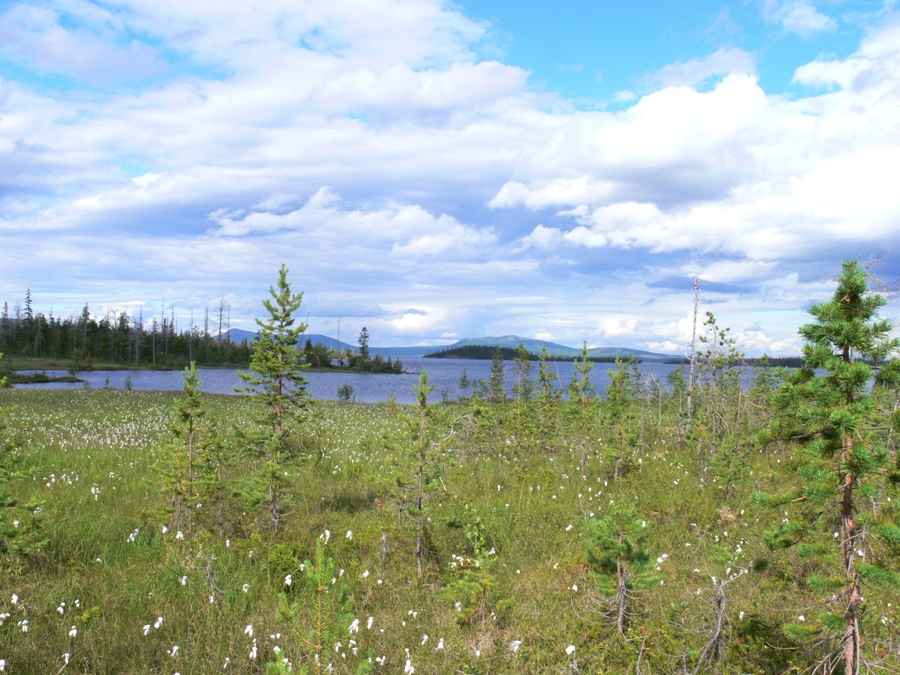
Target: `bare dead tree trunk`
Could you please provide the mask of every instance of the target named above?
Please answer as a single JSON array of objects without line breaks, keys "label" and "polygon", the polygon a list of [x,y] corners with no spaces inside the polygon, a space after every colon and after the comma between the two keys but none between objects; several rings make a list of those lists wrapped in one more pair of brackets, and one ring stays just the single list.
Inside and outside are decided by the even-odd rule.
[{"label": "bare dead tree trunk", "polygon": [[625,635],[627,616],[627,573],[619,560],[617,560],[617,594],[616,598],[617,602],[617,632],[623,636]]},{"label": "bare dead tree trunk", "polygon": [[694,306],[692,335],[690,349],[690,365],[688,389],[687,414],[688,422],[688,428],[690,428],[693,410],[693,397],[695,377],[696,359],[696,335],[699,306],[699,298],[700,278],[695,278],[693,286],[694,290]]}]

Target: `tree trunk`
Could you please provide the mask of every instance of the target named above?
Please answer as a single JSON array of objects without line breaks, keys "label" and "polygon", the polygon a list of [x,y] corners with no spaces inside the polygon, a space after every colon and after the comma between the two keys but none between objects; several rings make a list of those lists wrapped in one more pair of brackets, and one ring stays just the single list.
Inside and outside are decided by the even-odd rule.
[{"label": "tree trunk", "polygon": [[[847,608],[845,616],[846,624],[843,640],[843,655],[846,675],[858,675],[860,661],[860,641],[859,608],[862,599],[860,589],[858,572],[856,568],[856,559],[857,541],[860,535],[857,529],[854,517],[853,490],[855,476],[849,471],[845,474],[842,486],[841,518],[843,555],[845,568],[845,573],[848,584],[846,591]],[[842,463],[847,464],[853,451],[853,438],[845,435],[842,445]]]},{"label": "tree trunk", "polygon": [[617,632],[624,637],[625,633],[627,616],[627,573],[623,567],[621,561],[617,560],[617,580],[618,584],[617,597]]}]

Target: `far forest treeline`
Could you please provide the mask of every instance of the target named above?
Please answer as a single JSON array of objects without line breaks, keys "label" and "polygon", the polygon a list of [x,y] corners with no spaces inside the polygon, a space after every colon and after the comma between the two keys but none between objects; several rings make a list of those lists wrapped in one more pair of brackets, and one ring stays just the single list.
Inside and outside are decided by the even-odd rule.
[{"label": "far forest treeline", "polygon": [[[249,341],[234,342],[228,336],[230,306],[222,298],[212,310],[207,305],[198,325],[192,318],[188,329],[179,331],[173,306],[169,306],[169,314],[163,313],[145,320],[143,310],[136,315],[130,315],[125,311],[110,310],[102,318],[93,317],[86,303],[80,314],[62,318],[34,311],[30,290],[27,290],[24,305],[16,303],[11,310],[8,303],[4,301],[0,318],[0,353],[13,356],[72,361],[75,370],[89,369],[96,363],[116,364],[163,368],[181,368],[192,362],[202,365],[227,365],[247,367],[250,361],[252,347]],[[304,361],[313,367],[326,368],[338,367],[369,372],[398,373],[404,369],[400,360],[384,359],[380,356],[369,357],[368,331],[364,328],[360,336],[360,350],[338,352],[306,340],[302,350]]]},{"label": "far forest treeline", "polygon": [[[764,356],[762,357],[743,358],[743,365],[754,367],[774,367],[794,368],[798,369],[804,367],[804,360],[802,356],[779,357]],[[664,361],[665,364],[688,365],[692,362],[688,357],[681,359],[673,359]]]},{"label": "far forest treeline", "polygon": [[[472,359],[493,360],[498,353],[501,360],[508,361],[516,360],[519,356],[516,348],[481,345],[463,345],[442,350],[425,355],[426,358],[449,358]],[[586,361],[600,363],[616,363],[616,356],[588,356]],[[546,360],[553,361],[566,361],[581,360],[581,356],[559,356],[549,355]],[[539,361],[542,356],[531,352],[527,352],[527,361]],[[635,361],[639,363],[640,359]]]},{"label": "far forest treeline", "polygon": [[136,316],[110,309],[102,318],[93,317],[86,303],[80,314],[62,318],[34,311],[30,291],[26,291],[24,307],[17,303],[12,309],[5,301],[0,316],[0,352],[11,355],[55,359],[69,359],[88,367],[95,362],[164,367],[180,367],[192,361],[202,364],[247,364],[250,359],[250,344],[233,342],[223,333],[227,323],[228,303],[220,302],[212,317],[207,305],[200,325],[191,325],[188,330],[178,331],[173,306],[168,315],[164,312],[145,321],[142,309]]}]

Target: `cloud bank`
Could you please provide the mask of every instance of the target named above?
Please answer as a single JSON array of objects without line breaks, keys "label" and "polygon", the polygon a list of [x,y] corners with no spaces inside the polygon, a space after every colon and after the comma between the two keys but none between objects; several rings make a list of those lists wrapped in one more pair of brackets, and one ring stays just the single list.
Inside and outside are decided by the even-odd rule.
[{"label": "cloud bank", "polygon": [[[765,91],[758,70],[761,54],[728,43],[636,76],[634,88],[613,105],[581,108],[533,82],[527,69],[498,60],[490,24],[439,0],[341,2],[193,3],[125,1],[112,5],[52,0],[7,4],[0,12],[0,226],[8,258],[3,274],[4,299],[16,303],[30,287],[40,308],[74,313],[87,300],[97,312],[165,298],[184,314],[228,295],[235,325],[249,326],[281,261],[289,266],[315,332],[334,332],[341,316],[348,332],[367,324],[376,344],[448,342],[455,336],[516,333],[570,343],[615,344],[680,352],[688,339],[692,277],[705,279],[703,301],[752,353],[797,351],[796,330],[810,301],[825,296],[840,260],[891,247],[900,234],[900,195],[893,185],[900,158],[900,18],[889,10],[865,19],[865,34],[847,57],[824,56],[796,64],[791,92]],[[831,35],[840,23],[808,2],[762,4],[761,19],[792,40]],[[889,258],[885,276],[900,276],[900,264]]]}]

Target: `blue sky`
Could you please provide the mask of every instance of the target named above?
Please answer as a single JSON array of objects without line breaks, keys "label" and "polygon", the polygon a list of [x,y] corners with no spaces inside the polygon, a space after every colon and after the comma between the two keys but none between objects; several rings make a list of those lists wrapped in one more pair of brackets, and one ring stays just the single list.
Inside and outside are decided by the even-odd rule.
[{"label": "blue sky", "polygon": [[[0,0],[0,301],[21,302],[28,287],[39,309],[67,316],[89,302],[93,314],[175,311],[182,327],[222,297],[230,303],[232,327],[250,328],[280,264],[287,263],[314,332],[353,335],[367,325],[375,345],[445,344],[463,336],[514,334],[571,344],[614,345],[681,353],[690,337],[693,277],[702,278],[702,302],[752,355],[798,353],[797,329],[811,303],[828,297],[841,260],[893,249],[900,230],[896,168],[900,163],[900,13],[891,1],[749,0],[692,3],[459,0],[269,0],[264,3],[158,0],[48,0],[24,3]],[[873,272],[888,279],[900,277],[896,253]]]}]

